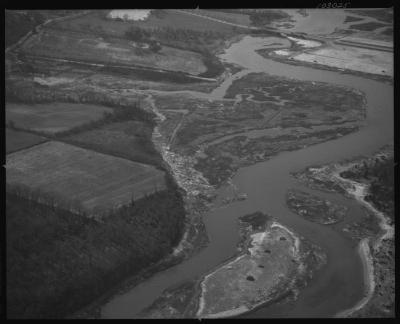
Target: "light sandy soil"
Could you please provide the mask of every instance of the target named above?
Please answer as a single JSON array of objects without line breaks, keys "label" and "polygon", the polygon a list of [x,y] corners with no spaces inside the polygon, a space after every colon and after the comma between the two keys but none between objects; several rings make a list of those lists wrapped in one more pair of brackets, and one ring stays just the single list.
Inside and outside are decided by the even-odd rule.
[{"label": "light sandy soil", "polygon": [[349,316],[355,312],[361,309],[366,305],[373,295],[375,288],[374,269],[373,265],[373,261],[370,250],[369,245],[369,238],[364,238],[359,242],[358,250],[360,257],[362,261],[364,273],[365,287],[364,297],[353,307],[337,314],[335,317],[343,318]]},{"label": "light sandy soil", "polygon": [[300,240],[294,233],[277,222],[273,222],[265,232],[258,232],[251,235],[251,243],[246,253],[219,268],[205,277],[201,285],[202,292],[197,316],[203,318],[229,317],[246,312],[272,299],[276,291],[283,292],[291,287],[297,275],[304,270],[300,250]]},{"label": "light sandy soil", "polygon": [[325,65],[338,68],[389,76],[393,76],[393,53],[361,48],[346,46],[341,46],[336,48],[324,48],[306,53],[302,53],[293,57],[295,60]]},{"label": "light sandy soil", "polygon": [[316,41],[304,39],[297,38],[291,37],[286,37],[297,44],[305,48],[309,48],[318,47],[322,45],[321,43]]}]

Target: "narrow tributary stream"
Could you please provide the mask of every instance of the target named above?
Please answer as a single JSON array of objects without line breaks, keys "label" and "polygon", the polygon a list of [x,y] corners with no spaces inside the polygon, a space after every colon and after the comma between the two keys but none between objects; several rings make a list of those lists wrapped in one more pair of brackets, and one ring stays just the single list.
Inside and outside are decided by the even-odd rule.
[{"label": "narrow tributary stream", "polygon": [[[199,253],[178,265],[156,274],[152,277],[122,294],[114,296],[102,309],[102,318],[135,318],[142,309],[152,303],[165,289],[197,276],[203,275],[234,255],[239,238],[237,226],[237,217],[260,210],[268,213],[303,237],[324,249],[328,257],[328,262],[316,275],[306,288],[300,292],[296,301],[290,306],[268,306],[243,316],[248,317],[329,317],[356,304],[363,296],[364,281],[362,264],[356,248],[352,242],[332,227],[321,225],[307,221],[290,212],[285,203],[286,191],[294,187],[299,189],[304,188],[290,176],[290,172],[299,170],[311,165],[332,163],[362,155],[369,155],[384,145],[393,142],[393,86],[388,84],[346,74],[300,66],[289,65],[264,58],[254,51],[267,45],[278,42],[289,45],[286,39],[271,37],[266,38],[246,36],[240,41],[230,46],[221,57],[227,62],[237,64],[245,68],[225,81],[207,97],[211,99],[222,99],[226,91],[233,81],[251,72],[263,72],[275,75],[307,81],[317,81],[347,86],[361,91],[365,94],[367,102],[367,112],[366,125],[356,132],[337,139],[294,151],[281,153],[267,161],[255,164],[238,170],[233,180],[239,191],[247,193],[248,198],[211,211],[203,217],[210,241],[209,245]],[[335,200],[351,207],[351,217],[357,219],[363,215],[361,209],[357,207],[355,202],[336,194]],[[225,196],[227,191],[224,187],[219,189],[217,200],[221,201]],[[189,93],[196,96],[195,91]]]}]

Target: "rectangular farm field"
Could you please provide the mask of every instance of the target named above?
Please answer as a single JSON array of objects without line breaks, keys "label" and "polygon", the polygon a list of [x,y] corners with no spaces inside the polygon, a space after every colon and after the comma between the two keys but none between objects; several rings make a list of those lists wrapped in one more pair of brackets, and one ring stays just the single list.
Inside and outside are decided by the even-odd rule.
[{"label": "rectangular farm field", "polygon": [[110,154],[143,163],[152,164],[159,164],[161,161],[159,154],[155,150],[151,141],[152,131],[152,127],[145,123],[138,121],[127,121],[125,122],[118,122],[106,125],[102,127],[77,134],[69,136],[65,139],[79,146],[90,148],[103,153]]},{"label": "rectangular farm field", "polygon": [[13,130],[13,129],[6,128],[6,152],[7,154],[13,152],[44,142],[47,138],[26,132]]},{"label": "rectangular farm field", "polygon": [[113,111],[112,109],[103,106],[87,104],[61,103],[23,104],[17,103],[6,103],[6,119],[7,123],[12,122],[17,127],[52,134],[59,132],[66,131],[74,127],[102,118],[104,113]]},{"label": "rectangular farm field", "polygon": [[34,190],[40,190],[63,202],[73,202],[89,212],[102,212],[131,202],[132,197],[136,199],[152,192],[165,188],[164,172],[157,169],[155,167],[92,151],[55,141],[50,141],[24,150],[9,154],[6,159],[6,169],[7,185],[24,185]]},{"label": "rectangular farm field", "polygon": [[157,52],[147,48],[143,48],[134,42],[125,39],[108,37],[107,39],[88,33],[46,29],[39,35],[35,37],[31,37],[23,46],[23,50],[26,54],[59,59],[67,59],[84,62],[110,65],[114,64],[118,65],[143,66],[149,68],[156,68],[165,70],[176,71],[197,75],[207,71],[201,54],[166,46],[164,46]]}]

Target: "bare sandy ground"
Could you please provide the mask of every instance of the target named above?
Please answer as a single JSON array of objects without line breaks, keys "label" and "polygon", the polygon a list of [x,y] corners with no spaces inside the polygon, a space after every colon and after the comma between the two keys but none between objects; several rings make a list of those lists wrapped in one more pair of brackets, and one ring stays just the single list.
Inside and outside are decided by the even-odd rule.
[{"label": "bare sandy ground", "polygon": [[359,310],[365,306],[372,297],[375,289],[374,271],[373,262],[369,246],[369,238],[365,238],[360,241],[358,248],[358,252],[362,261],[364,271],[365,289],[364,296],[356,305],[349,309],[343,311],[339,313],[334,316],[341,318],[350,316],[353,313]]},{"label": "bare sandy ground", "polygon": [[338,68],[370,73],[380,75],[393,76],[393,53],[380,51],[369,49],[346,46],[341,46],[336,48],[328,47],[308,52],[293,56],[294,60],[320,64]]},{"label": "bare sandy ground", "polygon": [[[276,291],[283,291],[292,285],[298,275],[303,272],[304,268],[300,252],[300,240],[294,233],[284,226],[274,221],[266,231],[251,234],[251,243],[247,253],[243,254],[204,277],[201,283],[201,293],[197,317],[204,318],[216,318],[229,317],[247,312],[273,299]],[[262,271],[259,266],[262,262],[265,266]],[[258,282],[249,281],[248,275]]]}]

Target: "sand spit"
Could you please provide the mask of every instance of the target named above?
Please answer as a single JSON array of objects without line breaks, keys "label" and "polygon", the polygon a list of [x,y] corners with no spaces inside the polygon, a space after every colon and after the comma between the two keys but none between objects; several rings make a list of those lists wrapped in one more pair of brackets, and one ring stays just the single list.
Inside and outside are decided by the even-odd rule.
[{"label": "sand spit", "polygon": [[364,296],[356,305],[349,309],[343,311],[339,313],[334,316],[339,318],[348,317],[355,312],[363,308],[368,302],[372,298],[375,288],[374,269],[373,265],[373,261],[370,250],[369,245],[369,238],[365,238],[360,241],[358,248],[358,251],[363,264],[365,285],[365,291]]}]

